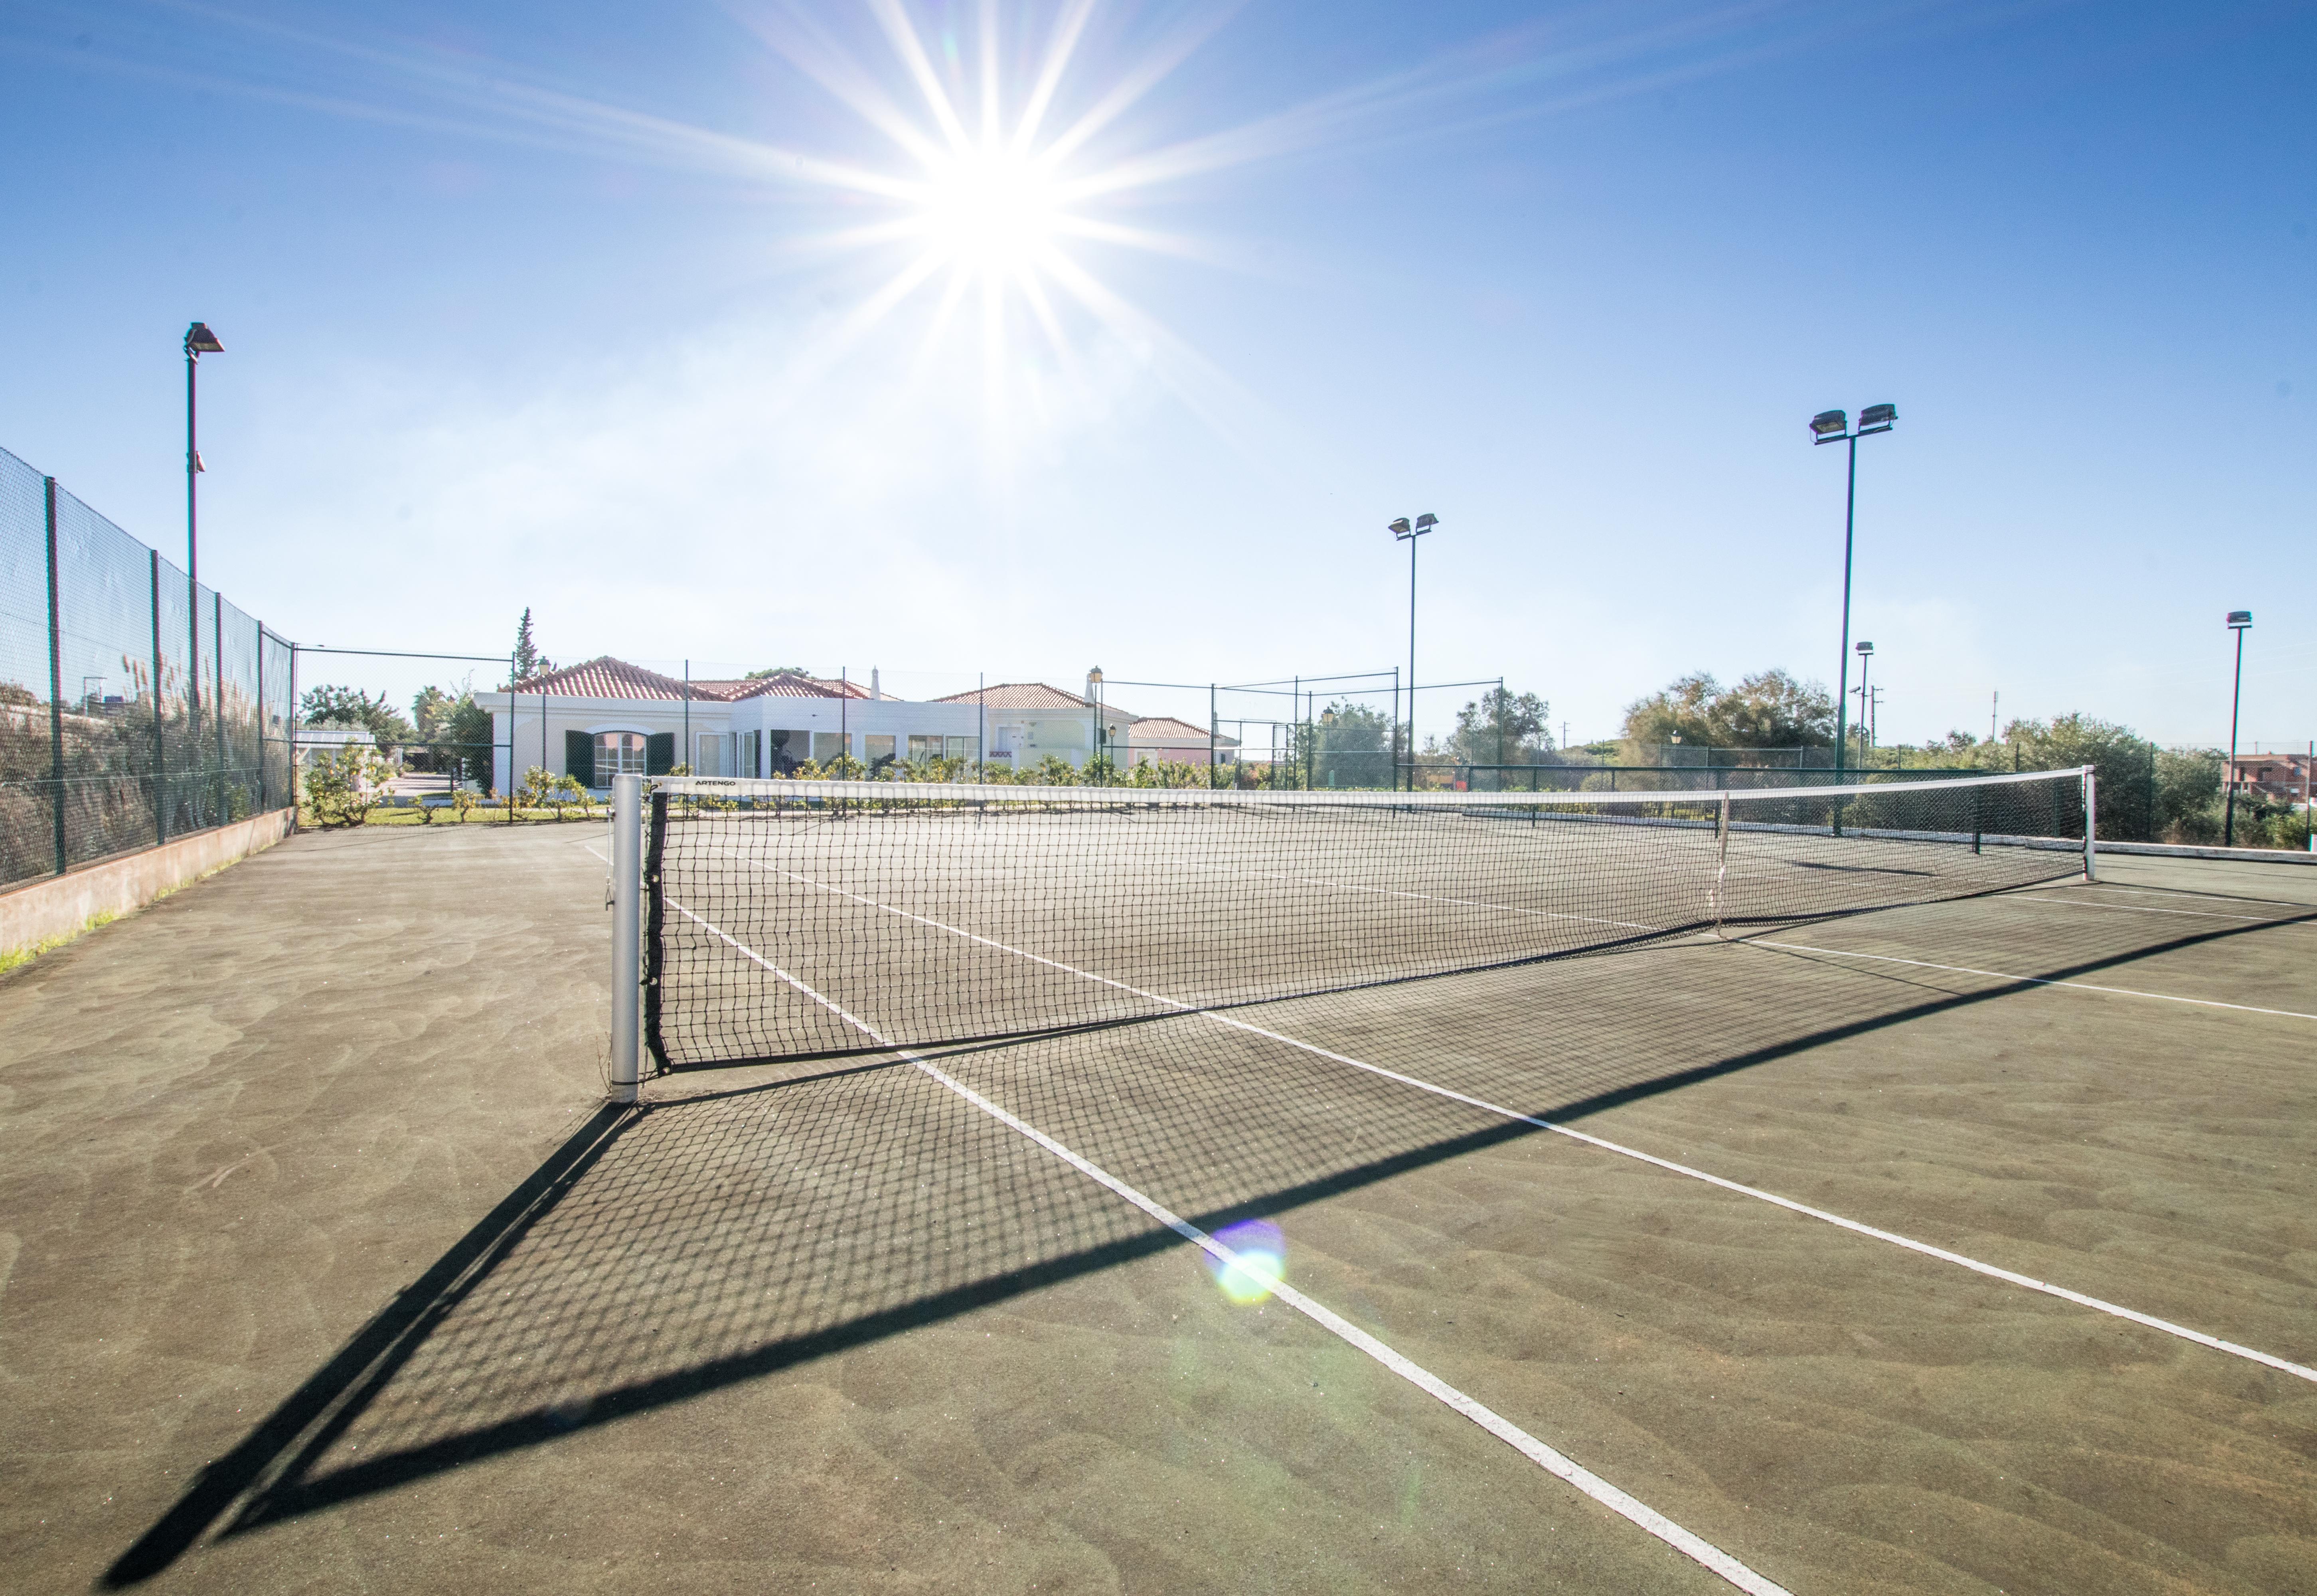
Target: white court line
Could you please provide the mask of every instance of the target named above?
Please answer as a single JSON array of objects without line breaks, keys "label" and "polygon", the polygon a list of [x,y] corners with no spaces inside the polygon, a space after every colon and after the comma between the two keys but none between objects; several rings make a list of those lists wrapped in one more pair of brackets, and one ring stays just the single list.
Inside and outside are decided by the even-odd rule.
[{"label": "white court line", "polygon": [[2306,926],[2312,923],[2295,916],[2272,917],[2223,914],[2217,912],[2117,904],[2091,900],[2063,898],[2039,892],[2000,896],[1994,901],[2009,904],[2100,910],[2112,911],[2216,919],[2253,924]]},{"label": "white court line", "polygon": [[[1270,1039],[1328,1060],[1511,1120],[1542,1129],[1739,1194],[1761,1200],[1802,1215],[1822,1221],[1859,1235],[1877,1240],[1998,1279],[2167,1333],[2205,1347],[2234,1355],[2317,1384],[2317,1369],[2112,1303],[1831,1213],[1760,1188],[1750,1187],[1553,1122],[1493,1103],[1425,1080],[1361,1061],[1216,1011],[1198,1009],[1191,1005],[1047,958],[788,871],[777,871],[791,879],[863,904],[1171,1008],[1225,1027]],[[1767,946],[1788,946],[1781,944],[1763,943]],[[2194,1003],[2200,1000],[2172,1000]]]},{"label": "white court line", "polygon": [[2251,1006],[2078,982],[2029,976],[1887,955],[1791,944],[1755,937],[1734,938],[1739,945],[1892,964],[1941,972],[1970,974],[2024,984],[2035,984],[2270,1016],[2317,1020],[2317,1014]]},{"label": "white court line", "polygon": [[[1792,1596],[1785,1589],[1570,1458],[1303,1293],[1274,1279],[1271,1294],[1316,1323],[1521,1453],[1526,1458],[1752,1596]],[[1144,1212],[1230,1269],[1241,1263],[1234,1251],[1139,1190],[906,1048],[894,1052],[935,1081]],[[883,1047],[890,1042],[864,1021],[671,898],[669,905]]]},{"label": "white court line", "polygon": [[2238,894],[2203,892],[2179,888],[2138,888],[2103,879],[2098,882],[2072,883],[2080,889],[2128,893],[2134,895],[2237,903],[2251,902],[2305,911],[2317,905],[2286,900],[2271,900]]}]

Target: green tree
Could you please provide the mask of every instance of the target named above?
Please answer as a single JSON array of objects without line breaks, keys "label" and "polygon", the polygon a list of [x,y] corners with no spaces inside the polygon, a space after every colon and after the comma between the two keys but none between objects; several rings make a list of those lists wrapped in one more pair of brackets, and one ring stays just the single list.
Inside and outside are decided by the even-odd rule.
[{"label": "green tree", "polygon": [[1694,672],[1677,678],[1666,688],[1628,705],[1623,731],[1627,741],[1646,746],[1678,743],[1708,748],[1758,749],[1832,746],[1836,719],[1831,697],[1820,683],[1800,681],[1780,668],[1756,673],[1726,689],[1708,672]]},{"label": "green tree", "polygon": [[383,753],[420,740],[416,729],[389,704],[382,694],[375,699],[363,691],[338,685],[319,685],[300,695],[300,716],[304,724],[360,727],[371,732],[376,747]]},{"label": "green tree", "polygon": [[769,668],[747,672],[743,679],[751,680],[760,680],[784,675],[810,677],[811,674],[806,668],[796,666]]},{"label": "green tree", "polygon": [[2118,840],[2194,840],[2199,826],[2198,812],[2219,791],[2220,755],[2206,750],[2182,755],[2161,750],[2125,726],[2073,712],[2048,721],[2014,720],[1996,740],[1976,740],[1963,733],[1952,733],[1939,752],[1943,762],[1998,772],[2059,770],[2090,765],[2096,773],[2099,837]]},{"label": "green tree", "polygon": [[1405,728],[1396,725],[1388,713],[1366,703],[1337,699],[1328,703],[1310,731],[1316,743],[1311,763],[1317,787],[1384,788],[1393,785],[1396,760],[1405,753]]},{"label": "green tree", "polygon": [[553,671],[556,666],[536,647],[531,607],[525,605],[521,616],[512,657],[516,681],[527,680]]},{"label": "green tree", "polygon": [[1491,692],[1481,699],[1468,702],[1458,713],[1455,728],[1443,751],[1459,764],[1534,764],[1554,749],[1549,729],[1550,704],[1534,693],[1516,694]]}]

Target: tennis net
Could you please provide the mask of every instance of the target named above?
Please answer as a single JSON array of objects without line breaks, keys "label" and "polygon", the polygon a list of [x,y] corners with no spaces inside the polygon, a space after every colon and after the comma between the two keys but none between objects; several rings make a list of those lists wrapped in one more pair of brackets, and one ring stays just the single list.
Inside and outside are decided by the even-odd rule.
[{"label": "tennis net", "polygon": [[653,778],[644,836],[643,1042],[661,1071],[996,1040],[1512,965],[1727,927],[1773,923],[1964,897],[2077,875],[2090,869],[2089,772],[1807,790],[1543,794],[1263,792]]}]

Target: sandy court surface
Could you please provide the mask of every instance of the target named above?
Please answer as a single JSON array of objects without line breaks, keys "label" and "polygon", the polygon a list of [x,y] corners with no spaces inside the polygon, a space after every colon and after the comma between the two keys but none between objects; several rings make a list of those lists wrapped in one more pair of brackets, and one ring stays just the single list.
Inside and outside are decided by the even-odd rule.
[{"label": "sandy court surface", "polygon": [[[608,926],[595,826],[300,838],[0,982],[4,1205],[13,1263],[0,1301],[0,1556],[35,1589],[85,1590],[112,1569],[153,1589],[1731,1590],[1275,1299],[1235,1305],[1172,1232],[912,1065],[864,1059],[662,1078],[641,1114],[599,1114]],[[2006,980],[2026,976],[2317,1013],[2317,871],[2117,859],[2099,884],[1677,944],[1248,1010],[1270,1037],[1193,1016],[942,1055],[943,1072],[1199,1225],[1275,1220],[1296,1287],[1793,1592],[2317,1592],[2317,1384],[1351,1067],[1362,1060],[2304,1364],[2317,1361],[2317,1185],[2307,1019]]]}]

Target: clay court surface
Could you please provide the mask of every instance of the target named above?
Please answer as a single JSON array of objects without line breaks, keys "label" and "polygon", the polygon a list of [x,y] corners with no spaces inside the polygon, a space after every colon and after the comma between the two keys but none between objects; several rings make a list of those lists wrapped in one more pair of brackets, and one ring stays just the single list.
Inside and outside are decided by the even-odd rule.
[{"label": "clay court surface", "polygon": [[[1733,1588],[1296,1311],[1226,1297],[1195,1248],[909,1062],[870,1057],[658,1077],[640,1112],[604,1110],[610,931],[597,825],[303,835],[0,980],[0,1558],[12,1589],[51,1591],[1524,1591],[1712,1592]],[[2102,879],[1263,1006],[1259,1036],[1194,1014],[934,1057],[953,1080],[1201,1227],[1275,1221],[1291,1286],[1768,1581],[1794,1592],[2317,1592],[2317,1382],[2244,1354],[2317,1366],[2317,868],[2108,857]],[[2222,1349],[1812,1217],[1683,1170],[1713,1176],[2231,1342]],[[1606,1140],[1609,1149],[1326,1058],[1315,1047]]]}]

